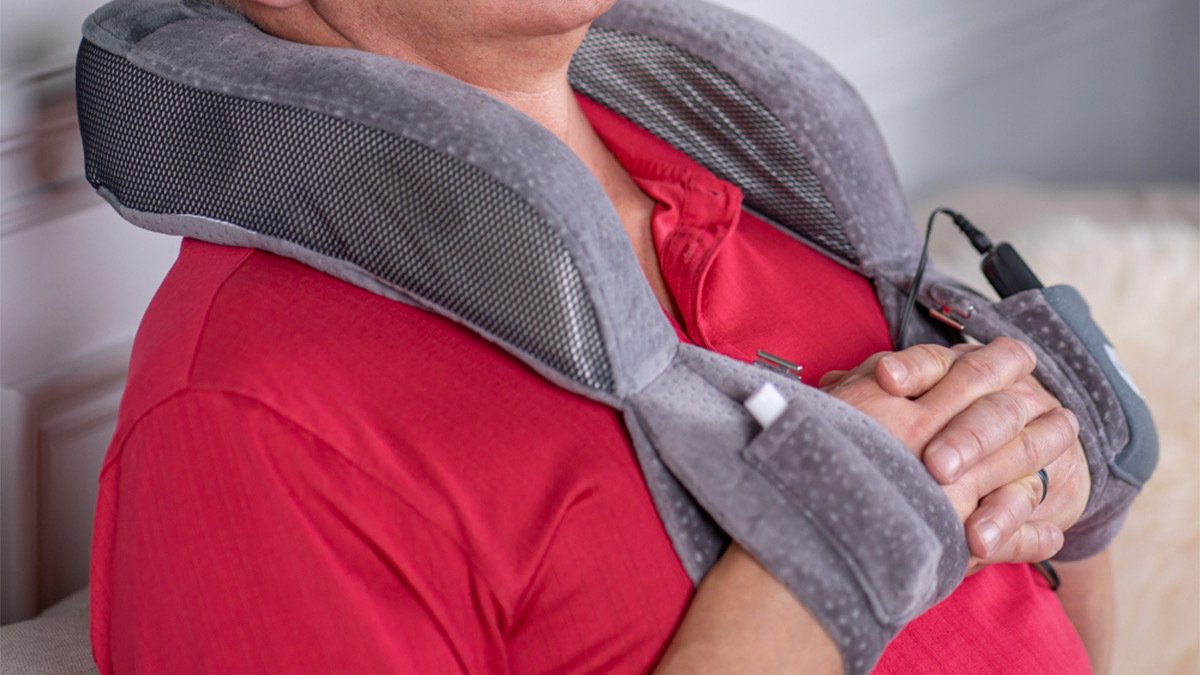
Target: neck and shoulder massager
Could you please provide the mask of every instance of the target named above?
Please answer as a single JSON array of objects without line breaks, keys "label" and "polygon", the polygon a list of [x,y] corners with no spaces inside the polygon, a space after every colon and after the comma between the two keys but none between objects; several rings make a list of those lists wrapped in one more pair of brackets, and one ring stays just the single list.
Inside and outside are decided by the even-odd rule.
[{"label": "neck and shoulder massager", "polygon": [[[124,218],[146,229],[286,255],[372,292],[442,314],[492,340],[556,384],[621,411],[660,517],[687,572],[698,581],[733,538],[754,555],[813,613],[840,648],[847,673],[867,672],[898,629],[958,586],[968,558],[962,527],[938,486],[904,445],[863,414],[792,377],[678,343],[633,254],[617,215],[598,183],[566,146],[527,117],[460,81],[379,55],[291,43],[266,35],[237,15],[198,0],[116,0],[88,18],[78,60],[78,100],[88,179]],[[588,32],[569,73],[574,88],[664,139],[743,191],[746,208],[872,281],[890,325],[897,326],[921,249],[883,143],[856,93],[819,58],[778,32],[725,10],[690,0],[622,0]],[[1081,558],[1105,548],[1156,460],[1156,441],[1149,415],[1078,295],[1069,286],[1026,290],[996,303],[933,271],[918,286],[920,305],[952,312],[964,334],[985,341],[1005,334],[1031,343],[1040,361],[1036,375],[1078,418],[1094,486],[1083,519],[1068,532],[1061,558]],[[768,381],[783,393],[787,408],[764,429],[743,404]],[[940,324],[920,316],[908,331],[914,340],[945,343],[957,339]]]}]

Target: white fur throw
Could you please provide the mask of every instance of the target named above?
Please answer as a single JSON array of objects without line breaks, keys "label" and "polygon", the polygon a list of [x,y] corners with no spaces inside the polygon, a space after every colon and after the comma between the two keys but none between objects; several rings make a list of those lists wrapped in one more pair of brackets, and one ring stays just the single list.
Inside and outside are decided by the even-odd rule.
[{"label": "white fur throw", "polygon": [[[1162,673],[1194,674],[1200,671],[1200,357],[1200,190],[1195,186],[1134,189],[1055,189],[1013,184],[990,184],[947,192],[918,203],[913,211],[922,229],[929,210],[941,204],[961,211],[996,241],[1012,242],[1045,284],[1068,283],[1079,289],[1147,400],[1158,424],[1161,458],[1156,473],[1139,498],[1113,548],[1118,608],[1115,671],[1119,674]],[[979,257],[952,225],[935,225],[933,263],[962,277],[981,290],[989,288],[978,270]]]}]

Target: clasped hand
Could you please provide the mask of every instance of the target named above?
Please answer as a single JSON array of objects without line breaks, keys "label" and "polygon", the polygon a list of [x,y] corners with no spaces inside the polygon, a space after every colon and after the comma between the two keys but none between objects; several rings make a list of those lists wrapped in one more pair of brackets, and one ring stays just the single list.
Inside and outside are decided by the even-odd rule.
[{"label": "clasped hand", "polygon": [[[1079,437],[1078,419],[1031,376],[1037,362],[1033,351],[1019,341],[1001,337],[985,346],[963,345],[952,347],[920,345],[898,352],[885,352],[873,355],[852,371],[830,371],[820,382],[821,388],[872,417],[913,451],[940,484],[962,520],[972,556],[968,572],[997,562],[1034,562],[1051,558],[1063,545],[1063,532],[1079,518],[1088,500],[1091,482]],[[1036,472],[1044,467],[1049,475],[1049,486],[1043,502],[1043,485]]]}]

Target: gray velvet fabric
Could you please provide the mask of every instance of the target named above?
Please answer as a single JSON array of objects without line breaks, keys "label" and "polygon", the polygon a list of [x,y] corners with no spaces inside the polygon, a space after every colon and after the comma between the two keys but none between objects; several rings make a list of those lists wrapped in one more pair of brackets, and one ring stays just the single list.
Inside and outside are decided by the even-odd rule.
[{"label": "gray velvet fabric", "polygon": [[[966,334],[984,343],[1000,336],[1016,336],[1031,346],[1039,359],[1035,377],[1080,419],[1080,435],[1093,481],[1089,501],[1079,522],[1066,532],[1064,547],[1055,558],[1066,561],[1087,558],[1109,546],[1141,484],[1149,477],[1157,459],[1157,440],[1150,412],[1106,352],[1107,341],[1091,319],[1085,303],[1074,289],[1062,286],[1024,291],[995,303],[949,279],[936,275],[923,288],[928,303],[934,307],[944,304],[972,315],[964,322]],[[1123,459],[1133,471],[1121,467]]]},{"label": "gray velvet fabric", "polygon": [[[914,456],[886,431],[854,409],[791,378],[686,345],[681,347],[673,365],[629,402],[640,432],[633,438],[651,442],[655,453],[719,525],[762,563],[811,610],[840,648],[848,672],[866,672],[898,629],[958,586],[968,558],[961,525],[941,491]],[[765,382],[772,382],[790,400],[786,413],[765,431],[759,428],[741,403]],[[683,545],[676,548],[691,552],[684,564],[707,569],[720,553],[720,549]],[[703,527],[674,528],[672,535],[686,542],[705,540]]]},{"label": "gray velvet fabric", "polygon": [[[487,172],[540,213],[568,251],[595,311],[616,386],[610,392],[588,389],[495,334],[484,333],[556,383],[622,410],[656,508],[689,575],[699,581],[732,538],[750,551],[810,609],[841,648],[848,673],[867,672],[896,631],[958,585],[968,558],[962,528],[945,497],[912,454],[868,417],[820,392],[771,372],[691,347],[681,347],[647,286],[621,226],[601,188],[569,150],[535,122],[467,85],[428,71],[368,53],[294,45],[267,36],[230,14],[162,0],[119,0],[91,17],[85,38],[159,77],[263,105],[300,108],[389,132]],[[887,318],[894,326],[920,250],[895,175],[873,121],[851,88],[822,61],[789,39],[744,17],[690,0],[623,0],[597,25],[640,34],[687,50],[727,74],[768,109],[792,135],[841,221],[859,262],[840,261],[873,279]],[[922,302],[976,307],[966,331],[981,340],[1007,334],[1034,342],[1042,381],[1079,415],[1096,487],[1083,522],[1068,535],[1067,557],[1077,557],[1106,544],[1137,489],[1112,475],[1109,464],[1130,441],[1119,398],[1107,384],[1106,373],[1042,294],[1016,296],[996,305],[934,272],[922,289]],[[96,185],[125,217],[146,228],[229,244],[253,246],[290,256],[384,296],[425,306],[462,321],[439,303],[386,283],[377,271],[192,213],[150,213],[119,202],[110,186]],[[774,382],[791,401],[784,416],[767,430],[757,429],[741,402],[766,381]],[[947,340],[929,321],[918,320],[913,332],[926,340]],[[353,224],[333,223],[351,237]],[[505,301],[523,302],[515,291]]]},{"label": "gray velvet fabric", "polygon": [[[1055,346],[1069,344],[1074,337],[1087,353],[1073,350],[1071,362],[1074,367],[1088,368],[1088,385],[1102,377],[1111,389],[1112,397],[1103,390],[1092,392],[1092,398],[1099,408],[1106,426],[1115,429],[1110,447],[1115,452],[1108,460],[1109,467],[1117,477],[1135,487],[1141,488],[1157,466],[1157,433],[1149,408],[1119,361],[1113,348],[1092,318],[1086,303],[1074,288],[1067,286],[1054,286],[1043,290],[1044,306],[1020,316],[1017,323],[1029,333],[1038,332],[1048,337],[1058,332]],[[1041,318],[1049,311],[1061,319],[1062,325]],[[1125,425],[1127,442],[1122,445],[1120,433],[1122,421]],[[1093,365],[1099,368],[1099,373],[1091,369]]]},{"label": "gray velvet fabric", "polygon": [[[862,261],[857,265],[846,263],[881,286],[890,287],[912,274],[920,247],[891,160],[873,119],[857,93],[828,63],[788,36],[750,18],[706,3],[689,0],[622,0],[595,25],[646,35],[683,48],[717,66],[764,104],[792,134],[826,192]],[[891,288],[880,288],[878,294],[890,324],[898,323],[901,304]]]},{"label": "gray velvet fabric", "polygon": [[672,357],[673,332],[643,278],[625,234],[604,192],[573,153],[541,126],[479,90],[445,76],[378,55],[343,49],[304,47],[267,36],[248,24],[188,19],[170,24],[145,37],[126,53],[132,63],[171,80],[257,101],[298,106],[404,136],[476,167],[513,189],[556,227],[556,231],[575,262],[596,308],[610,359],[622,360],[611,368],[617,380],[615,394],[620,397],[640,388]]},{"label": "gray velvet fabric", "polygon": [[203,19],[211,21],[229,21],[237,23],[245,23],[243,18],[207,0],[180,0],[173,2],[111,2],[102,6],[88,17],[84,25],[84,32],[88,39],[114,54],[125,55],[132,46],[165,25],[189,19]]}]

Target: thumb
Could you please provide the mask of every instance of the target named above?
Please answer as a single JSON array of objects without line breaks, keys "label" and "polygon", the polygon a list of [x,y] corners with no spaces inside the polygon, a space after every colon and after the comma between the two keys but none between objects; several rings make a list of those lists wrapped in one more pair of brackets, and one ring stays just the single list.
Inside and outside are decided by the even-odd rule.
[{"label": "thumb", "polygon": [[888,354],[879,359],[875,365],[875,378],[881,389],[894,396],[913,398],[921,396],[928,391],[945,376],[959,356],[958,350],[934,344],[920,344],[901,351]]}]

